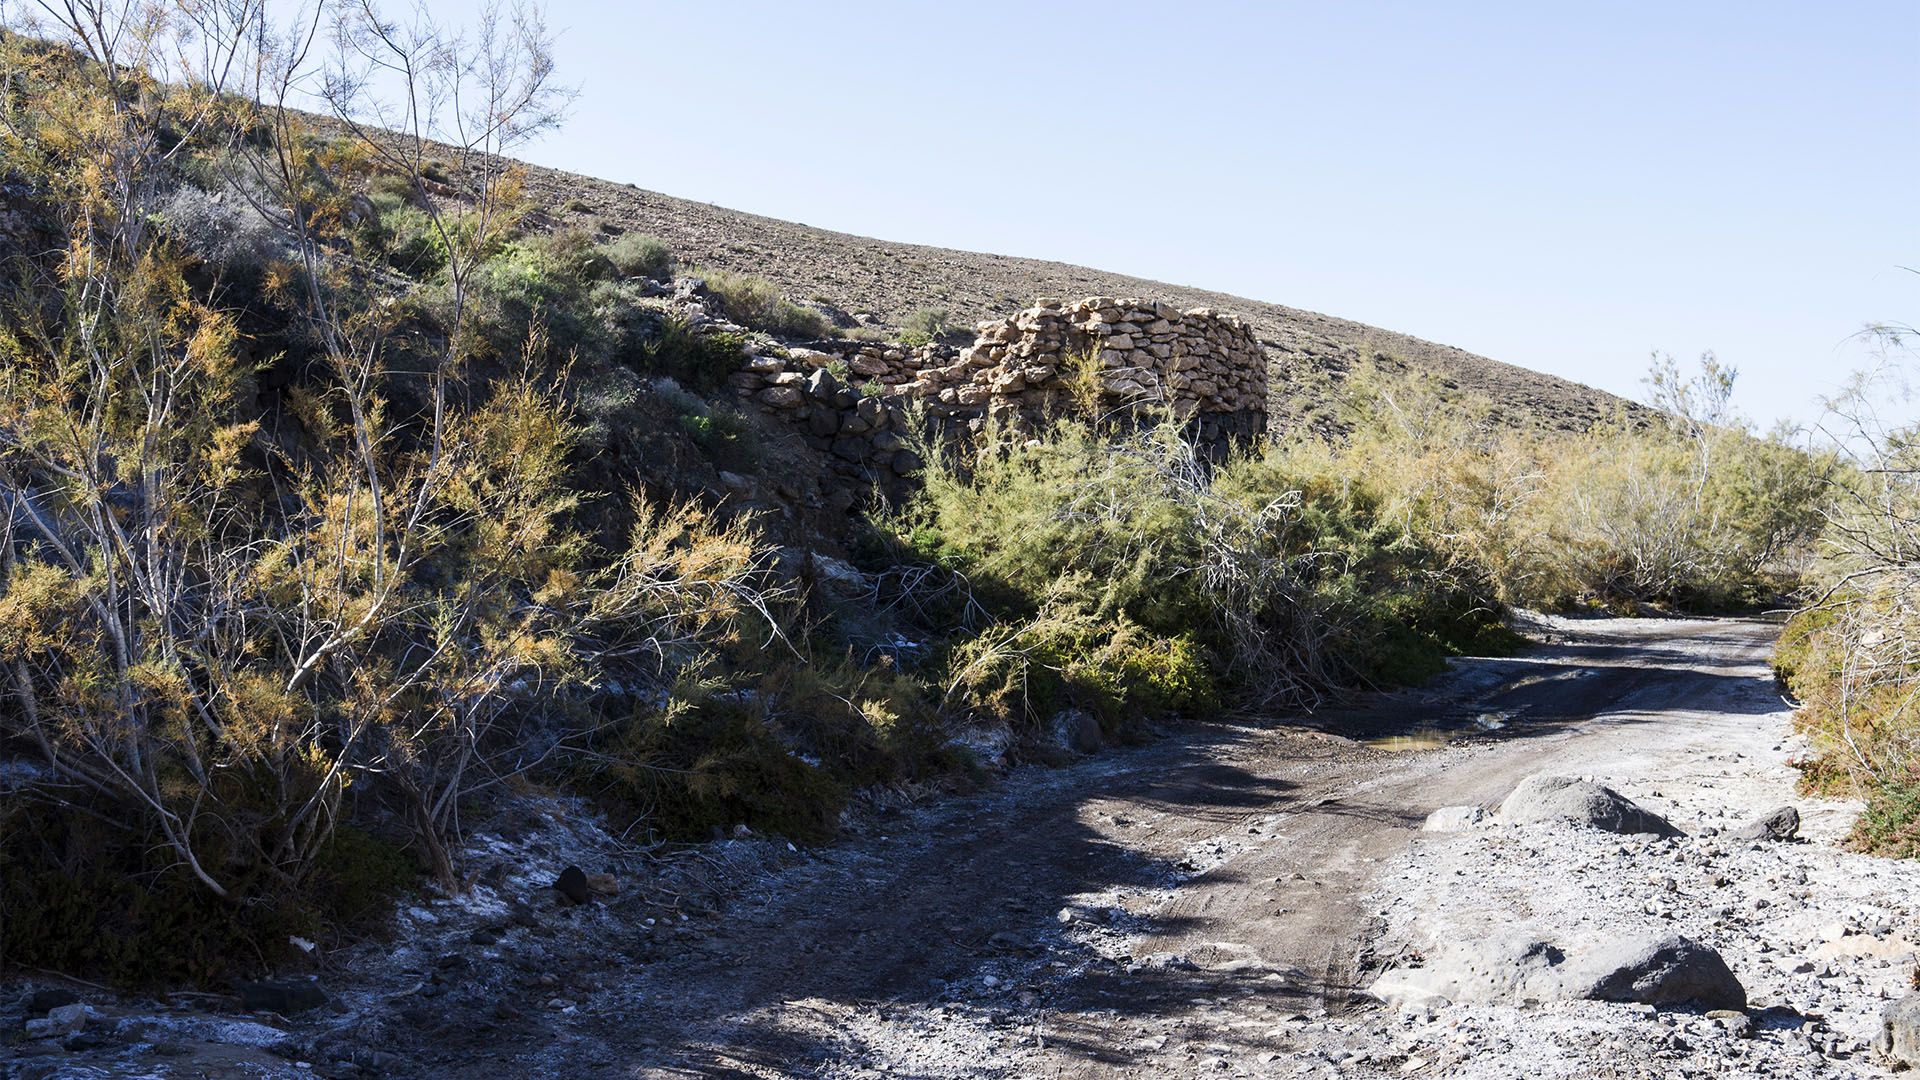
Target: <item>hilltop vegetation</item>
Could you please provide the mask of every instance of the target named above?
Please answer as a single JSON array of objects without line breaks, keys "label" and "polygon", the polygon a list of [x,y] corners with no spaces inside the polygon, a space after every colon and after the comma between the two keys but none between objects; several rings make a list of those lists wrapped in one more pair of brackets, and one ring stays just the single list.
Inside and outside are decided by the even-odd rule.
[{"label": "hilltop vegetation", "polygon": [[[615,818],[639,846],[697,839],[738,824],[808,840],[830,837],[850,798],[879,784],[966,787],[989,765],[961,731],[1003,731],[1013,760],[1057,760],[1081,717],[1107,742],[1144,736],[1156,721],[1224,709],[1305,709],[1342,693],[1421,680],[1455,654],[1513,649],[1509,605],[1742,609],[1784,594],[1813,526],[1821,463],[1706,412],[1655,419],[1625,408],[1573,433],[1564,413],[1536,423],[1391,358],[1361,365],[1321,407],[1336,444],[1302,427],[1220,463],[1203,458],[1171,417],[1063,418],[1038,433],[992,426],[962,445],[920,435],[925,472],[908,498],[826,514],[795,501],[750,512],[724,498],[724,475],[818,469],[788,436],[735,409],[724,380],[756,350],[830,332],[827,316],[745,270],[705,274],[705,298],[735,321],[719,332],[670,299],[673,272],[706,259],[651,237],[565,227],[505,151],[555,119],[543,31],[531,16],[483,24],[477,42],[348,10],[322,84],[336,116],[327,124],[275,105],[305,75],[303,40],[262,35],[261,10],[176,4],[100,37],[83,25],[17,27],[0,38],[0,152],[7,166],[9,291],[0,320],[0,495],[8,510],[0,551],[0,742],[12,791],[0,818],[0,907],[9,917],[2,961],[98,972],[119,980],[211,979],[371,917],[397,888],[460,889],[459,836],[503,795],[533,787],[569,792]],[[355,56],[415,67],[419,98],[372,98]],[[931,338],[952,330],[929,297],[913,329]],[[472,111],[436,128],[422,108],[456,99]]]}]

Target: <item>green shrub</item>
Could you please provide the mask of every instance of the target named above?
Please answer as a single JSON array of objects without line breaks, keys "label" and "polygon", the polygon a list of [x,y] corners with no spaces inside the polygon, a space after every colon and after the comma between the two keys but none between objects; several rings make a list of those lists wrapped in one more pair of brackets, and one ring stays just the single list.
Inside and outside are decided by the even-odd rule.
[{"label": "green shrub", "polygon": [[826,771],[783,742],[746,704],[703,693],[681,698],[665,713],[640,713],[631,719],[606,751],[607,759],[585,781],[617,821],[644,821],[645,827],[666,840],[703,840],[711,828],[729,829],[736,824],[812,842],[827,838],[849,792]]},{"label": "green shrub", "polygon": [[1879,784],[1868,792],[1865,810],[1855,824],[1849,836],[1851,846],[1869,853],[1898,858],[1920,858],[1920,776],[1904,780]]},{"label": "green shrub", "polygon": [[[1337,447],[1321,448],[1315,468],[1326,475],[1364,476],[1382,499],[1384,516],[1399,522],[1403,532],[1485,578],[1502,601],[1553,609],[1580,602],[1605,606],[1676,605],[1694,611],[1750,610],[1789,595],[1820,523],[1833,458],[1789,446],[1784,432],[1761,438],[1735,423],[1719,427],[1681,416],[1651,419],[1626,413],[1580,434],[1519,425],[1492,405],[1427,376],[1395,374],[1367,364],[1348,378],[1339,424],[1348,431]],[[1303,449],[1293,455],[1304,462],[1317,452]]]},{"label": "green shrub", "polygon": [[[1333,686],[1414,681],[1440,669],[1443,657],[1468,649],[1510,649],[1516,638],[1503,629],[1505,612],[1482,577],[1452,566],[1433,549],[1408,536],[1361,480],[1300,472],[1282,449],[1209,469],[1173,427],[1105,437],[1081,424],[1057,423],[1032,440],[991,431],[964,468],[931,449],[923,496],[899,529],[923,553],[964,567],[978,597],[1010,627],[1064,625],[1055,631],[1022,630],[1004,647],[989,637],[956,653],[961,672],[971,664],[986,673],[976,696],[991,701],[1012,695],[1050,707],[1074,658],[1125,639],[1132,625],[1170,655],[1173,641],[1188,641],[1242,700],[1308,705]],[[1129,698],[1117,707],[1139,711],[1146,703]]]},{"label": "green shrub", "polygon": [[582,370],[572,382],[572,404],[579,427],[579,443],[583,448],[597,452],[606,449],[611,443],[615,430],[625,428],[635,423],[646,386],[638,374],[623,365],[603,364]]},{"label": "green shrub", "polygon": [[958,327],[951,321],[948,308],[921,307],[914,310],[902,321],[901,343],[915,347],[945,339],[956,332]]},{"label": "green shrub", "polygon": [[1920,830],[1920,709],[1914,690],[1920,683],[1920,661],[1910,654],[1897,598],[1876,591],[1869,586],[1838,590],[1825,605],[1796,613],[1782,632],[1773,656],[1773,669],[1800,703],[1793,720],[1814,747],[1812,756],[1800,763],[1802,788],[1822,795],[1864,797],[1867,811],[1857,823],[1852,839],[1865,850],[1912,856]]},{"label": "green shrub", "polygon": [[731,409],[719,408],[700,414],[687,413],[680,416],[680,423],[718,468],[739,472],[753,469],[758,463],[759,447],[750,421],[742,414]]},{"label": "green shrub", "polygon": [[711,392],[723,384],[727,376],[737,369],[746,355],[747,339],[735,333],[703,334],[676,315],[668,314],[659,324],[653,335],[644,341],[639,351],[643,365],[652,373],[663,375],[702,392]]},{"label": "green shrub", "polygon": [[739,825],[804,841],[826,840],[836,829],[839,814],[854,789],[954,769],[959,763],[945,743],[920,684],[886,667],[861,668],[847,662],[792,662],[739,666],[728,680],[682,681],[664,709],[639,708],[591,758],[576,768],[571,782],[595,794],[617,823],[637,822],[664,840],[704,840],[712,829]]},{"label": "green shrub", "polygon": [[365,235],[388,264],[402,273],[419,280],[428,280],[446,268],[449,256],[447,241],[429,215],[394,197],[375,196],[373,202],[382,211]]},{"label": "green shrub", "polygon": [[1215,681],[1203,651],[1188,637],[1166,640],[1150,634],[1126,618],[1100,619],[1067,595],[1068,588],[1033,619],[1017,624],[995,624],[953,646],[946,660],[946,673],[938,680],[948,687],[943,711],[990,718],[1025,728],[1036,728],[1062,709],[1077,708],[1091,712],[1109,732],[1143,720],[1179,713],[1194,713],[1218,706]]},{"label": "green shrub", "polygon": [[627,234],[607,245],[601,250],[621,274],[630,277],[644,277],[669,283],[674,275],[675,259],[669,246],[656,238],[639,234]]},{"label": "green shrub", "polygon": [[834,335],[835,327],[823,313],[793,303],[782,297],[775,286],[762,276],[719,270],[695,270],[694,274],[704,279],[709,293],[719,298],[729,318],[746,327],[790,339],[821,339]]}]

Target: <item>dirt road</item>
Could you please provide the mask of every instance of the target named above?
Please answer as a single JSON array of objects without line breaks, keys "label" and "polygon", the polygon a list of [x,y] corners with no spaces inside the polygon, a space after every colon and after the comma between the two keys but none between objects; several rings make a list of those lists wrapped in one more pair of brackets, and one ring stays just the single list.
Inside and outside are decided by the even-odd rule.
[{"label": "dirt road", "polygon": [[[1763,661],[1775,631],[1762,623],[1705,622],[1580,624],[1522,659],[1469,662],[1438,686],[1373,701],[1365,711],[1319,718],[1328,727],[1388,734],[1435,724],[1473,732],[1425,749],[1388,750],[1291,726],[1215,724],[1066,769],[1021,771],[985,794],[877,819],[874,833],[767,878],[715,917],[693,951],[622,972],[552,1041],[493,1058],[502,1074],[535,1075],[565,1064],[574,1075],[836,1076],[1161,1076],[1285,1062],[1324,1040],[1315,1025],[1361,1005],[1354,991],[1368,982],[1369,894],[1380,863],[1408,848],[1424,815],[1443,804],[1496,804],[1521,776],[1544,770],[1581,773],[1597,762],[1657,777],[1702,749],[1740,739],[1751,718],[1782,708]],[[1178,1053],[1203,1031],[1205,1054]]]},{"label": "dirt road", "polygon": [[[810,853],[759,839],[720,844],[702,855],[729,884],[725,902],[642,906],[636,897],[583,909],[557,909],[537,865],[485,885],[464,901],[414,909],[399,948],[369,949],[328,976],[345,1012],[294,1024],[295,1047],[321,1075],[652,1077],[1023,1077],[1404,1075],[1429,1065],[1405,1044],[1407,1024],[1360,992],[1376,973],[1395,876],[1441,848],[1417,827],[1442,805],[1496,805],[1521,777],[1543,771],[1601,777],[1698,836],[1792,792],[1786,757],[1787,714],[1764,662],[1776,630],[1754,621],[1555,621],[1546,644],[1517,659],[1467,661],[1434,684],[1304,722],[1209,722],[1059,769],[1021,768],[980,794],[868,814],[842,844]],[[1570,1075],[1666,1075],[1680,1037],[1655,1026],[1638,1065],[1613,1073],[1576,1054]],[[1803,1016],[1776,1049],[1811,1057],[1791,1075],[1831,1074]],[[1845,809],[1803,803],[1809,835],[1830,840],[1845,828]],[[1533,1021],[1516,1013],[1502,1039],[1522,1038]],[[1597,1013],[1585,1030],[1625,1031],[1621,1022]],[[160,1077],[187,1062],[144,1059]],[[1469,862],[1427,876],[1477,874]],[[1851,863],[1834,881],[1862,879]],[[1542,1074],[1537,1061],[1510,1075]]]}]

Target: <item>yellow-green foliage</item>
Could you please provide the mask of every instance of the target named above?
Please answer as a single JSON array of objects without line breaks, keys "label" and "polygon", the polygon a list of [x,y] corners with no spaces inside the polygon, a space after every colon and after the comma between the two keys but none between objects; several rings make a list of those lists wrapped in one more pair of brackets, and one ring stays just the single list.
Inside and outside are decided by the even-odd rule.
[{"label": "yellow-green foliage", "polygon": [[624,276],[641,276],[664,282],[672,281],[675,261],[671,248],[664,242],[653,237],[639,234],[627,234],[605,246],[603,253]]},{"label": "yellow-green foliage", "polygon": [[1550,607],[1582,600],[1615,605],[1657,600],[1696,610],[1751,607],[1792,590],[1816,535],[1833,458],[1789,446],[1783,434],[1762,438],[1750,434],[1721,409],[1719,427],[1684,415],[1633,421],[1623,416],[1581,434],[1530,428],[1498,415],[1491,404],[1445,388],[1429,377],[1393,374],[1368,366],[1349,381],[1346,416],[1352,435],[1338,446],[1320,451],[1323,472],[1369,476],[1404,530],[1490,581],[1504,601]]},{"label": "yellow-green foliage", "polygon": [[1102,620],[1064,596],[1054,598],[1037,618],[1016,625],[996,624],[955,646],[948,661],[949,678],[944,706],[1024,726],[1039,725],[1064,708],[1080,708],[1093,714],[1108,733],[1123,732],[1143,720],[1178,714],[1201,715],[1221,707],[1219,692],[1207,652],[1189,634],[1168,638],[1154,636],[1124,616]]},{"label": "yellow-green foliage", "polygon": [[[1443,656],[1462,647],[1504,647],[1500,607],[1479,579],[1455,571],[1390,518],[1364,480],[1315,474],[1326,458],[1296,458],[1280,447],[1215,467],[1203,462],[1172,425],[1126,435],[1060,422],[1033,440],[991,432],[960,465],[932,451],[923,497],[908,528],[924,551],[962,564],[980,595],[1001,613],[1003,626],[955,652],[955,685],[992,712],[1042,715],[1058,701],[1066,671],[1084,670],[1086,686],[1112,685],[1110,665],[1136,641],[1189,659],[1199,656],[1245,700],[1309,704],[1335,685],[1415,680],[1438,670]],[[1182,679],[1194,691],[1171,708],[1196,708],[1211,698],[1210,680]]]},{"label": "yellow-green foliage", "polygon": [[1824,605],[1796,614],[1784,632],[1774,655],[1774,669],[1800,701],[1795,723],[1812,740],[1816,755],[1803,763],[1803,786],[1827,794],[1864,796],[1868,810],[1855,825],[1852,840],[1864,850],[1905,857],[1920,855],[1920,658],[1912,654],[1910,617],[1893,603],[1893,597],[1872,587],[1846,590],[1828,597]]},{"label": "yellow-green foliage", "polygon": [[744,326],[786,338],[819,339],[832,336],[835,329],[829,319],[818,311],[793,303],[782,296],[774,284],[761,276],[721,270],[697,269],[692,274],[705,280],[708,291],[720,298],[729,318]]},{"label": "yellow-green foliage", "polygon": [[1920,461],[1911,427],[1885,431],[1863,423],[1848,446],[1854,462],[1835,472],[1820,555],[1811,568],[1817,592],[1811,605],[1795,615],[1783,634],[1774,658],[1775,669],[1803,704],[1795,719],[1814,744],[1815,756],[1804,764],[1804,782],[1828,791],[1858,795],[1867,799],[1867,811],[1857,823],[1852,837],[1862,848],[1902,856],[1920,855],[1920,614],[1920,487],[1914,479]]},{"label": "yellow-green foliage", "polygon": [[703,840],[712,829],[730,830],[734,825],[816,841],[830,837],[849,795],[858,787],[892,783],[954,768],[958,763],[945,745],[921,684],[883,664],[864,668],[845,660],[805,662],[798,657],[757,654],[679,681],[664,707],[641,706],[576,759],[576,783],[594,794],[615,819],[664,840]]},{"label": "yellow-green foliage", "polygon": [[[572,235],[504,247],[518,177],[471,155],[460,198],[427,196],[419,142],[317,140],[298,117],[209,92],[196,82],[160,83],[121,63],[85,64],[11,34],[0,39],[0,146],[13,173],[47,196],[57,243],[9,268],[31,286],[0,320],[0,493],[9,511],[0,545],[0,604],[12,618],[0,640],[1,740],[37,750],[57,781],[89,794],[132,840],[226,903],[278,904],[310,883],[357,786],[400,816],[444,889],[458,882],[446,840],[465,797],[524,768],[506,726],[531,702],[611,676],[669,681],[766,610],[751,580],[762,554],[745,528],[634,498],[627,549],[596,553],[579,530],[584,497],[570,482],[569,457],[579,435],[547,348],[546,298],[569,302],[608,259]],[[202,289],[195,261],[149,214],[187,153],[243,166],[265,205],[288,208],[291,263],[270,268],[260,289],[310,333],[311,376],[285,389],[268,435],[236,318]],[[369,295],[352,247],[349,179],[376,160],[411,177],[416,230],[438,237],[443,308],[434,327],[413,320],[413,307]],[[510,355],[488,299],[531,298]],[[128,46],[175,23],[128,26]],[[483,358],[494,378],[468,379]]]}]

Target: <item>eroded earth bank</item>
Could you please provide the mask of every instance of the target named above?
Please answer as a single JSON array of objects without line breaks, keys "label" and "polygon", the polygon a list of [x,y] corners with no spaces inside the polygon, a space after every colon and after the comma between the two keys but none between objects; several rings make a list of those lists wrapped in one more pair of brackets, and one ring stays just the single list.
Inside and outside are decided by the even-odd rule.
[{"label": "eroded earth bank", "polygon": [[[471,837],[476,878],[466,896],[403,910],[395,937],[328,956],[317,978],[328,1002],[287,1017],[207,994],[133,1001],[47,977],[11,987],[9,1031],[36,1020],[41,1037],[0,1047],[0,1071],[10,1076],[851,1077],[1877,1075],[1886,1066],[1870,1048],[1883,1007],[1913,984],[1920,866],[1845,853],[1835,845],[1856,807],[1795,797],[1791,717],[1765,664],[1776,629],[1756,621],[1539,621],[1542,646],[1516,659],[1466,661],[1434,684],[1305,722],[1212,722],[1179,729],[1145,747],[1104,752],[1063,768],[1018,768],[973,797],[919,800],[882,795],[860,810],[841,844],[808,852],[749,835],[664,858],[635,855],[567,803],[528,805]],[[1719,955],[1747,999],[1743,1010],[1557,998],[1537,971],[1627,942],[1678,937]],[[1431,812],[1453,806],[1494,812],[1523,779],[1546,773],[1602,783],[1678,828],[1668,838],[1451,810],[1446,832],[1421,829]],[[1801,815],[1795,839],[1740,839],[1743,828],[1788,803]],[[601,895],[575,907],[550,886],[568,864],[589,870]],[[49,1033],[46,1009],[72,995],[69,1026]]]}]

